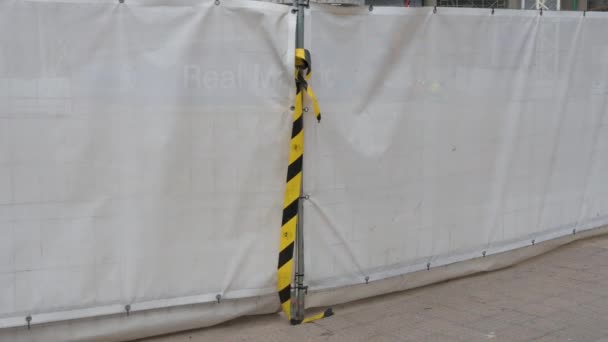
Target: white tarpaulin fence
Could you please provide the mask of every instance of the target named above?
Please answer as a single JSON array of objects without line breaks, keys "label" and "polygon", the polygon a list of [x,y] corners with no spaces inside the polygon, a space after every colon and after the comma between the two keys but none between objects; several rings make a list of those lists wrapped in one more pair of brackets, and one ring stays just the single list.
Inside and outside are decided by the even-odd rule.
[{"label": "white tarpaulin fence", "polygon": [[435,15],[431,9],[376,8],[371,14],[367,9],[335,9],[324,7],[312,10],[308,36],[316,68],[315,85],[321,99],[325,119],[320,126],[310,125],[304,186],[311,199],[305,208],[307,233],[307,278],[313,287],[320,288],[364,282],[365,276],[374,280],[462,260],[503,251],[608,223],[608,34],[608,16],[589,17],[578,13],[545,12],[542,18],[537,11],[496,11],[438,8]]},{"label": "white tarpaulin fence", "polygon": [[[115,2],[101,1],[47,2],[2,0],[0,4],[0,324],[0,337],[13,340],[124,339],[208,325],[241,315],[277,311],[276,267],[293,93],[294,16],[286,6],[244,1]],[[347,292],[323,298],[324,289],[365,283],[517,248],[608,223],[608,19],[607,15],[526,11],[447,9],[354,9],[315,7],[308,14],[306,38],[315,71],[312,81],[324,112],[321,124],[306,114],[305,188],[306,278],[312,289],[311,304],[332,304],[350,298]],[[64,330],[35,324],[97,316],[96,320],[74,321]],[[24,329],[26,316],[32,316],[32,330]],[[361,296],[381,293],[373,288]]]},{"label": "white tarpaulin fence", "polygon": [[[0,327],[23,326],[29,314],[33,324],[78,317],[124,313],[127,304],[131,312],[186,304],[215,302],[218,294],[224,299],[249,298],[275,293],[276,262],[291,118],[294,21],[288,7],[255,2],[227,1],[217,5],[210,1],[151,6],[143,2],[118,3],[1,1],[0,14]],[[228,304],[212,310],[227,310],[232,316],[245,314],[252,309]]]}]

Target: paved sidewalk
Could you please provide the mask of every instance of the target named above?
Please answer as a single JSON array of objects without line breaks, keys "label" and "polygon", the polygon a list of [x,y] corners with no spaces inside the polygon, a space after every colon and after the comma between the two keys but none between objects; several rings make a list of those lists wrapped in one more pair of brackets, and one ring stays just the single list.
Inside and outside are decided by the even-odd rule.
[{"label": "paved sidewalk", "polygon": [[150,342],[213,341],[256,341],[263,342],[282,341],[534,341],[538,342],[557,341],[608,341],[608,236],[574,243],[511,268],[408,291],[368,299],[334,307],[335,316],[310,324],[292,327],[277,314],[242,318],[215,327],[145,340]]}]

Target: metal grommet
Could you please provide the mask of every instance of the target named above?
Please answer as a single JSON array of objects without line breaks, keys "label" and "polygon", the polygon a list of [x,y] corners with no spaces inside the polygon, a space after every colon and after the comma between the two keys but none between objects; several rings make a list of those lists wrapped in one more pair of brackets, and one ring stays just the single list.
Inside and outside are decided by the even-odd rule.
[{"label": "metal grommet", "polygon": [[291,106],[290,109],[292,111],[296,110],[295,109],[295,106]]},{"label": "metal grommet", "polygon": [[373,9],[373,5],[369,5],[368,9],[371,13],[372,12],[374,8]]},{"label": "metal grommet", "polygon": [[220,5],[220,1],[219,0],[215,0],[215,5],[217,5],[215,6]]},{"label": "metal grommet", "polygon": [[303,108],[304,112],[308,112],[309,111],[308,107],[304,107],[304,110]]}]

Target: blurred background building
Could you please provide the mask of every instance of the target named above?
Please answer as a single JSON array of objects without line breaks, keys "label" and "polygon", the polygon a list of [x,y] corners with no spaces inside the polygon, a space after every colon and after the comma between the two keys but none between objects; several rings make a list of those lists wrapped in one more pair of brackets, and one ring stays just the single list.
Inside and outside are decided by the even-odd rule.
[{"label": "blurred background building", "polygon": [[[489,8],[528,9],[558,10],[575,11],[608,11],[608,0],[311,0],[312,2],[350,6],[370,6],[413,7],[427,6],[450,7]],[[270,2],[290,4],[292,0],[265,0]]]}]

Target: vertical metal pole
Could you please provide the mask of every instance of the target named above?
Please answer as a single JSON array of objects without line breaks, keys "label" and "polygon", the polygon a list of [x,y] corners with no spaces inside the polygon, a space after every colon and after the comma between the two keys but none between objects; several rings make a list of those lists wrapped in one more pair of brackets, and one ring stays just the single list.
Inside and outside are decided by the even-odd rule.
[{"label": "vertical metal pole", "polygon": [[[304,236],[303,231],[304,227],[303,216],[303,199],[304,195],[303,190],[304,182],[303,184],[304,174],[302,169],[302,179],[300,191],[300,197],[298,201],[298,216],[296,230],[296,250],[295,285],[295,310],[292,311],[294,316],[293,318],[298,322],[301,322],[304,318],[304,297],[305,293],[304,280]],[[297,2],[297,12],[296,35],[295,44],[296,42],[296,49],[304,48],[304,14],[306,3],[302,0],[293,0]],[[302,92],[304,91],[299,83],[297,91]],[[303,95],[299,98],[303,103]],[[301,102],[301,108],[304,108]]]}]

